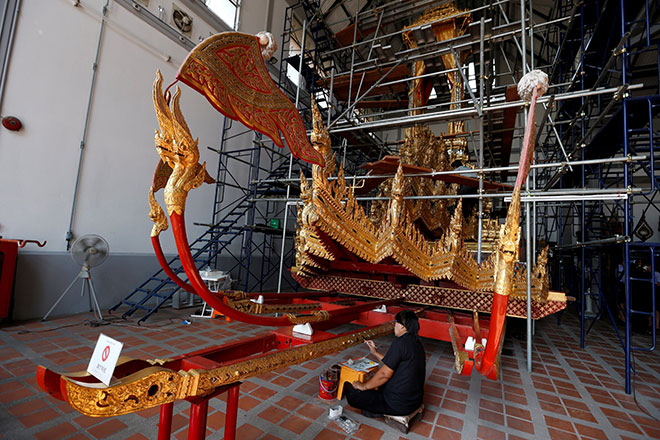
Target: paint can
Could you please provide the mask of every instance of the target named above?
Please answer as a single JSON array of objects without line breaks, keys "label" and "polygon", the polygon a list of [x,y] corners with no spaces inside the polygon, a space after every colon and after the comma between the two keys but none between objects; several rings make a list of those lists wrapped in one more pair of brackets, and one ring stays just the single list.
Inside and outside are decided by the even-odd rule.
[{"label": "paint can", "polygon": [[331,400],[336,398],[337,389],[338,381],[338,375],[335,369],[331,368],[324,373],[319,376],[319,397],[323,400]]}]

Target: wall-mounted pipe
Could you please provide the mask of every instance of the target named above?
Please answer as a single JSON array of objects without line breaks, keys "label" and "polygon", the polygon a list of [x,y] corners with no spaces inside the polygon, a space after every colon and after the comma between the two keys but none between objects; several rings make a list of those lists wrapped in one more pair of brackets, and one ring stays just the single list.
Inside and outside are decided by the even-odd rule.
[{"label": "wall-mounted pipe", "polygon": [[67,244],[66,249],[69,250],[73,236],[72,228],[76,205],[84,150],[87,137],[88,128],[97,74],[101,45],[104,33],[105,25],[105,20],[109,4],[109,0],[107,0],[103,8],[102,13],[101,23],[95,58],[92,68],[93,73],[91,83],[84,125],[82,137],[80,144],[80,150],[76,177],[74,187],[72,205],[70,217],[69,227],[65,237]]},{"label": "wall-mounted pipe", "polygon": [[11,10],[11,1],[5,3],[2,15],[2,20],[0,23],[0,39],[3,35],[7,35],[7,39],[5,55],[1,65],[0,74],[0,115],[2,108],[2,102],[4,93],[4,89],[10,56],[17,19],[20,11],[20,0],[15,0],[13,11],[12,21],[9,28],[5,29],[5,22]]}]

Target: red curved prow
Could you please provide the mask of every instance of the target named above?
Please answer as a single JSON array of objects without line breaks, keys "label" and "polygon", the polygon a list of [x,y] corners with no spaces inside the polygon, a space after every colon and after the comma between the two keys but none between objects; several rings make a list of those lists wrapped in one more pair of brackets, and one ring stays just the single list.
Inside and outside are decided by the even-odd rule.
[{"label": "red curved prow", "polygon": [[[211,292],[201,278],[189,248],[185,226],[185,217],[174,212],[170,217],[173,233],[182,265],[196,293],[205,300],[208,305],[221,314],[231,319],[251,324],[267,326],[289,326],[294,325],[287,316],[275,317],[266,317],[242,312],[230,307],[221,299],[222,293],[215,293]],[[398,303],[400,299],[387,300],[371,302],[346,309],[329,310],[330,319],[323,323],[332,322],[336,325],[354,320],[356,313],[371,310],[375,307],[382,305],[390,305]]]},{"label": "red curved prow", "polygon": [[172,270],[168,264],[163,253],[159,238],[159,236],[152,236],[151,238],[152,244],[159,263],[162,269],[173,282],[179,287],[189,292],[189,293],[196,294],[195,290],[190,284],[185,282],[176,274]]},{"label": "red curved prow", "polygon": [[251,324],[273,326],[288,326],[292,325],[287,316],[275,317],[265,317],[257,316],[238,311],[225,304],[219,296],[210,291],[200,276],[189,248],[185,226],[185,220],[183,216],[173,212],[170,217],[174,236],[178,252],[184,269],[195,292],[204,299],[208,305],[218,312],[229,318]]},{"label": "red curved prow", "polygon": [[[181,288],[193,294],[197,294],[194,288],[188,283],[182,280],[170,267],[165,257],[160,243],[159,236],[151,237],[151,239],[153,248],[161,267],[168,277]],[[328,294],[324,292],[295,292],[293,293],[248,293],[250,298],[257,298],[261,296],[266,300],[287,300],[303,298],[309,299],[318,297],[327,296]],[[220,292],[218,293],[221,295],[224,293]]]},{"label": "red curved prow", "polygon": [[39,364],[37,372],[37,381],[40,388],[49,394],[53,397],[59,400],[65,400],[64,396],[61,392],[60,385],[60,375],[40,365]]}]

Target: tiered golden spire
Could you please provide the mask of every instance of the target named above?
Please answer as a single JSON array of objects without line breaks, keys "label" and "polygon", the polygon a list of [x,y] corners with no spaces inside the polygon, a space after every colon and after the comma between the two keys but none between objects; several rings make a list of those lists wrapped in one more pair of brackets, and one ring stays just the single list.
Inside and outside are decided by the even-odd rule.
[{"label": "tiered golden spire", "polygon": [[[313,179],[311,191],[303,184],[305,194],[303,206],[299,208],[299,225],[296,266],[291,270],[301,276],[313,276],[323,272],[316,260],[318,257],[331,261],[335,258],[314,231],[318,229],[352,253],[370,263],[378,263],[390,257],[420,279],[427,281],[443,279],[450,280],[463,287],[475,291],[494,291],[494,272],[500,262],[494,253],[479,266],[463,242],[463,227],[462,202],[457,203],[448,228],[439,241],[427,241],[419,229],[410,219],[403,203],[404,184],[403,167],[399,167],[393,185],[392,197],[388,205],[387,216],[377,229],[367,217],[362,207],[356,202],[353,189],[346,184],[342,174],[335,180]],[[548,292],[548,281],[545,269],[547,253],[543,252],[533,270],[532,295],[536,300],[544,300]],[[517,251],[511,248],[511,232],[517,234],[518,225],[513,220],[501,227],[506,239],[500,243],[505,255],[515,259]],[[510,274],[511,285],[510,292],[518,296],[524,296],[526,287],[525,269]],[[314,216],[308,215],[313,210]]]},{"label": "tiered golden spire", "polygon": [[[371,204],[368,215],[355,199],[354,189],[346,184],[341,166],[335,180],[329,180],[334,171],[334,160],[330,152],[330,140],[318,109],[313,106],[314,130],[311,138],[314,146],[326,159],[324,168],[313,166],[311,189],[301,174],[301,196],[303,203],[299,210],[299,226],[296,265],[291,271],[303,277],[322,275],[330,262],[338,257],[324,242],[329,238],[368,263],[377,264],[390,257],[413,275],[425,281],[450,280],[471,291],[494,292],[495,270],[509,267],[506,277],[498,277],[498,281],[506,278],[510,284],[505,290],[512,295],[526,295],[526,271],[504,264],[517,258],[519,206],[511,207],[518,217],[508,218],[497,240],[498,220],[484,220],[483,235],[493,241],[485,246],[495,251],[495,242],[499,243],[499,252],[494,253],[479,265],[471,255],[465,237],[476,239],[476,215],[467,221],[471,228],[465,229],[462,200],[457,203],[450,199],[405,199],[412,195],[444,195],[457,194],[459,186],[426,178],[404,175],[404,164],[443,171],[451,169],[451,162],[465,153],[466,137],[456,136],[464,131],[464,122],[450,123],[448,136],[439,140],[428,127],[417,125],[406,130],[396,175],[380,186],[378,195],[389,197],[389,201],[376,201]],[[450,4],[444,4],[425,13],[402,33],[408,47],[415,47],[411,29],[422,24],[431,23],[438,42],[465,34],[472,17]],[[544,251],[533,269],[532,294],[536,300],[544,301],[548,293],[548,278],[545,269],[548,251]],[[462,79],[457,71],[448,75],[452,92],[452,109],[460,106],[463,90]],[[416,108],[421,106],[420,79],[415,79],[411,91],[412,113],[419,112]],[[463,51],[457,61],[452,54],[442,56],[446,69],[457,69],[469,52]],[[426,68],[421,61],[414,66],[417,75]],[[442,236],[438,241],[427,240],[427,234],[432,237]]]}]

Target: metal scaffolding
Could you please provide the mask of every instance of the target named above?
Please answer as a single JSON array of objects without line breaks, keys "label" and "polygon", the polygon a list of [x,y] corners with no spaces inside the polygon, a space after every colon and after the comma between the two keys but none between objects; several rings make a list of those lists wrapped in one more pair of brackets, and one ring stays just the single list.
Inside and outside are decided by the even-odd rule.
[{"label": "metal scaffolding", "polygon": [[[566,291],[576,297],[582,328],[582,346],[594,320],[602,315],[610,295],[602,279],[609,269],[605,249],[619,248],[628,268],[631,249],[641,246],[656,250],[656,246],[633,242],[633,207],[636,200],[650,200],[659,188],[655,151],[658,137],[652,126],[658,110],[658,1],[612,3],[557,1],[545,11],[531,2],[496,1],[470,8],[473,2],[456,2],[473,17],[468,31],[460,37],[440,42],[429,36],[429,28],[413,29],[418,46],[411,50],[401,43],[401,30],[435,2],[424,1],[380,2],[360,1],[341,16],[341,2],[320,2],[302,1],[287,10],[286,38],[303,43],[315,56],[305,57],[305,68],[316,75],[307,91],[297,91],[303,109],[308,107],[311,96],[324,95],[326,104],[321,107],[328,120],[334,146],[347,172],[347,181],[383,177],[361,175],[358,166],[367,159],[396,153],[402,128],[420,124],[433,124],[434,128],[459,119],[466,121],[469,150],[481,185],[476,197],[481,211],[483,199],[504,200],[507,194],[484,192],[483,180],[507,182],[513,176],[522,138],[523,118],[509,131],[502,123],[506,110],[516,110],[525,104],[506,93],[528,69],[541,69],[551,77],[551,89],[539,102],[544,107],[538,122],[536,162],[523,195],[527,260],[529,266],[544,245],[552,244],[553,289]],[[625,312],[622,343],[626,369],[626,392],[630,392],[632,336],[631,327],[632,315],[642,311],[631,308],[630,274],[626,268]],[[432,80],[436,96],[422,107],[410,109],[405,101],[408,81],[421,77]],[[457,109],[450,109],[445,76],[458,71],[466,81],[466,97]],[[457,69],[446,69],[433,63],[441,56],[469,49],[472,55]],[[421,75],[400,75],[401,67],[422,59],[433,67]],[[298,198],[281,197],[292,217]],[[528,322],[528,366],[531,370],[532,322]],[[325,34],[317,46],[310,23]],[[508,151],[501,139],[505,135],[513,139]],[[376,197],[358,197],[362,203],[380,199]],[[607,229],[618,221],[622,230]],[[618,31],[612,34],[611,23],[617,23]],[[413,116],[412,110],[424,110]]]},{"label": "metal scaffolding", "polygon": [[[617,91],[611,95],[583,97],[579,102],[568,102],[558,108],[556,120],[557,131],[545,130],[545,144],[560,143],[567,146],[568,159],[597,160],[592,164],[540,173],[537,182],[545,188],[579,187],[604,189],[619,188],[630,195],[624,199],[613,201],[606,200],[582,201],[564,205],[543,207],[543,218],[552,220],[539,223],[538,233],[544,237],[557,236],[559,264],[556,279],[564,281],[559,286],[574,293],[578,299],[581,322],[581,345],[597,319],[608,318],[617,331],[624,355],[626,392],[631,393],[631,380],[634,373],[632,359],[633,351],[641,348],[634,343],[634,325],[638,316],[653,316],[655,307],[653,271],[642,280],[631,267],[632,255],[655,268],[657,243],[644,242],[649,238],[636,233],[635,225],[639,219],[634,206],[644,206],[643,211],[653,208],[652,198],[660,187],[659,174],[655,171],[657,164],[657,131],[653,129],[659,110],[658,79],[658,31],[657,24],[658,2],[622,2],[600,9],[598,4],[584,3],[574,8],[579,25],[565,35],[554,70],[554,76],[570,90],[588,91],[603,87],[616,87]],[[649,285],[650,305],[638,306],[643,292],[639,289],[631,290],[631,284],[644,280]],[[605,164],[603,159],[615,156],[643,155],[644,160]],[[651,324],[652,332],[649,350],[655,347],[655,326]],[[561,272],[569,270],[573,265],[576,273],[566,278]],[[644,84],[639,89],[631,90],[633,84]],[[616,23],[616,32],[612,32],[612,23]],[[615,279],[617,272],[621,272],[621,279]],[[619,316],[624,319],[622,324],[617,323]]]}]

